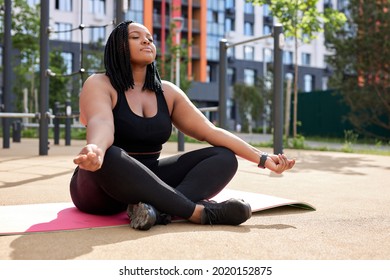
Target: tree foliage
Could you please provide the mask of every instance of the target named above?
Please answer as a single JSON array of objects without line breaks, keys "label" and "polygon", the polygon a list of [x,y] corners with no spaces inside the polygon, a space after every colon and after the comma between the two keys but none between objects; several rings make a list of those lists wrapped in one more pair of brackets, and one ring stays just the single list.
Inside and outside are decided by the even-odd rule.
[{"label": "tree foliage", "polygon": [[351,109],[348,119],[354,126],[358,132],[368,136],[389,139],[390,135],[390,0],[365,1],[357,0],[350,0],[348,9],[349,15],[347,24],[342,30],[335,32],[326,31],[327,45],[334,50],[335,55],[329,58],[328,62],[333,68],[334,74],[330,82],[341,91],[345,101]]},{"label": "tree foliage", "polygon": [[[12,33],[12,46],[17,54],[13,59],[12,63],[17,82],[13,86],[13,91],[15,95],[15,106],[17,110],[22,111],[28,110],[30,112],[35,112],[39,111],[38,105],[39,85],[39,80],[40,74],[39,63],[40,47],[39,43],[40,25],[40,10],[39,5],[35,6],[31,6],[24,0],[13,0],[11,9],[12,17],[11,35]],[[52,109],[55,101],[64,102],[67,97],[67,84],[69,79],[65,77],[54,77],[49,84],[49,105]],[[63,59],[59,51],[52,51],[49,55],[49,67],[54,73],[63,74],[67,71]],[[23,100],[23,93],[26,89],[28,93],[28,101],[27,108],[24,108]],[[0,1],[0,5],[4,4],[4,1]],[[0,19],[3,20],[3,12]]]},{"label": "tree foliage", "polygon": [[166,44],[168,48],[168,52],[164,54],[160,53],[157,58],[157,66],[162,79],[170,81],[175,83],[176,59],[177,54],[181,55],[180,56],[180,88],[186,93],[191,86],[191,80],[188,79],[187,73],[188,59],[189,59],[187,50],[190,43],[186,39],[182,39],[179,46],[176,46],[172,40],[175,33],[174,29],[176,25],[170,24],[170,31],[167,37]]},{"label": "tree foliage", "polygon": [[238,107],[238,111],[242,122],[242,126],[244,131],[248,131],[251,124],[252,120],[257,120],[263,112],[264,104],[269,97],[269,93],[266,88],[263,82],[259,80],[255,86],[249,86],[242,83],[238,83],[234,84],[233,88],[234,98],[235,102]]},{"label": "tree foliage", "polygon": [[324,30],[324,25],[331,30],[340,28],[345,21],[345,15],[329,7],[324,12],[320,12],[317,8],[318,0],[247,0],[247,2],[251,2],[257,5],[268,5],[272,14],[283,27],[283,31],[286,37],[293,37],[294,39],[295,56],[294,63],[294,93],[293,136],[297,137],[297,108],[298,100],[297,96],[298,92],[298,67],[297,60],[299,42],[308,43],[319,35],[318,34]]}]

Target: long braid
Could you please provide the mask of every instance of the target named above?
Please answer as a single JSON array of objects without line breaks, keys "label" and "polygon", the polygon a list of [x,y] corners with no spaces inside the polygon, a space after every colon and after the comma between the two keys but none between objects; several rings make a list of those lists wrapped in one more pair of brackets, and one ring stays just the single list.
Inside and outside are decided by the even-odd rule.
[{"label": "long braid", "polygon": [[[106,74],[109,78],[112,85],[118,93],[122,93],[130,88],[134,88],[134,82],[130,60],[130,53],[128,41],[128,25],[134,21],[124,21],[115,27],[109,37],[105,48],[104,59]],[[147,66],[145,81],[142,89],[148,89],[155,92],[158,92],[162,90],[161,81],[157,68],[154,62]]]}]

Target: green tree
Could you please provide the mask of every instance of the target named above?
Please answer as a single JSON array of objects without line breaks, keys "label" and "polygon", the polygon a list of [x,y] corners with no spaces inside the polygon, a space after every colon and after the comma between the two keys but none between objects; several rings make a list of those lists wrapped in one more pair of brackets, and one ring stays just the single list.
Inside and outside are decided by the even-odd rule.
[{"label": "green tree", "polygon": [[172,24],[170,26],[170,31],[167,37],[166,44],[169,51],[163,55],[161,53],[157,58],[157,66],[162,79],[175,83],[175,66],[176,56],[179,51],[180,58],[180,88],[186,93],[191,86],[191,80],[189,80],[187,75],[188,57],[188,51],[189,44],[187,40],[182,39],[179,46],[176,46],[172,40],[172,38],[175,34],[174,29],[176,25]]},{"label": "green tree", "polygon": [[64,64],[64,60],[62,56],[60,50],[55,50],[50,52],[49,59],[50,70],[56,74],[56,76],[50,78],[49,87],[49,107],[54,108],[54,102],[60,102],[60,104],[64,104],[66,100],[71,100],[72,96],[71,92],[71,88],[69,86],[70,77],[64,75],[67,71],[66,65]]},{"label": "green tree", "polygon": [[251,2],[257,5],[268,5],[272,14],[283,26],[283,30],[286,37],[293,37],[294,39],[295,54],[294,65],[294,99],[293,122],[293,137],[297,137],[297,121],[298,87],[298,67],[297,60],[298,49],[300,42],[308,43],[317,37],[318,33],[322,32],[324,28],[332,30],[340,28],[345,23],[345,15],[329,7],[328,6],[323,13],[317,10],[317,4],[318,0],[247,0],[247,2]]},{"label": "green tree", "polygon": [[251,128],[250,130],[252,120],[257,120],[259,116],[263,113],[264,99],[262,95],[263,91],[260,90],[259,85],[255,86],[249,86],[242,83],[237,83],[233,85],[234,98],[235,102],[238,107],[238,110],[242,124],[243,130],[251,132]]},{"label": "green tree", "polygon": [[[39,61],[39,8],[30,6],[24,0],[16,0],[12,2],[11,14],[12,12],[12,45],[14,49],[18,50],[18,54],[12,62],[14,70],[16,74],[18,82],[14,84],[14,90],[18,103],[14,104],[17,109],[22,110],[23,104],[23,91],[26,89],[28,93],[29,101],[28,108],[31,112],[35,110],[36,102],[34,102],[35,89],[37,88],[37,76]],[[1,19],[3,22],[4,13],[1,13]],[[4,0],[0,0],[0,5],[4,4]],[[3,29],[1,33],[3,34]]]},{"label": "green tree", "polygon": [[[12,3],[12,46],[17,52],[17,56],[14,57],[13,68],[16,78],[17,83],[14,83],[13,89],[15,96],[15,106],[17,110],[22,111],[27,110],[30,112],[38,112],[38,96],[40,77],[39,61],[40,49],[39,41],[40,27],[40,9],[39,5],[35,6],[30,6],[25,0],[14,0]],[[66,73],[66,68],[60,50],[52,50],[49,55],[49,68],[56,75],[50,79],[49,88],[49,106],[53,109],[54,102],[58,101],[62,103],[70,97],[68,84],[70,79],[62,74]],[[28,103],[26,109],[23,101],[24,92],[27,92]],[[5,1],[0,1],[1,5]]]},{"label": "green tree", "polygon": [[357,0],[350,0],[347,9],[349,16],[345,28],[333,32],[329,30],[325,33],[328,47],[334,50],[335,55],[330,57],[328,63],[332,66],[334,73],[330,82],[335,87],[339,89],[346,103],[350,108],[348,119],[359,133],[368,136],[379,138],[389,139],[390,133],[390,21],[390,0],[365,1]]}]

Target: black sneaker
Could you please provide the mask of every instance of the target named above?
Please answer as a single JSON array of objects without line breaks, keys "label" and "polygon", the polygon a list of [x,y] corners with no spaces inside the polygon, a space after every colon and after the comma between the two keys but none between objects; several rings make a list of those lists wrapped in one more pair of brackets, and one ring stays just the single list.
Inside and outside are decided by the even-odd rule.
[{"label": "black sneaker", "polygon": [[148,204],[141,202],[137,204],[130,204],[127,209],[127,214],[130,220],[130,226],[135,229],[144,230],[148,230],[154,225],[159,224],[163,224],[165,225],[171,222],[171,217],[166,214],[162,214],[152,206]]},{"label": "black sneaker", "polygon": [[244,222],[250,218],[252,214],[251,207],[247,202],[233,198],[226,201],[219,203],[212,202],[208,201],[202,201],[198,203],[201,204],[205,207],[202,214],[201,220],[201,224],[207,224],[214,225],[212,224],[234,225],[238,225]]}]

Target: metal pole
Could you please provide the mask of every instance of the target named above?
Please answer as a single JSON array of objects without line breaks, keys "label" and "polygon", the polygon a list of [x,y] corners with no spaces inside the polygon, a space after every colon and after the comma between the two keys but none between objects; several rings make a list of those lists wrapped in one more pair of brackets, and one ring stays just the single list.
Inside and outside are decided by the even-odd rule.
[{"label": "metal pole", "polygon": [[68,100],[65,103],[65,117],[66,115],[65,124],[65,144],[66,146],[70,146],[71,144],[71,124],[72,116],[71,118],[72,113],[71,102],[72,101]]},{"label": "metal pole", "polygon": [[228,44],[226,39],[221,39],[219,45],[219,59],[220,63],[219,68],[219,108],[219,126],[224,129],[228,128],[227,127],[227,115],[226,117],[227,109],[227,96],[226,98],[227,82],[226,76],[227,70],[227,48],[228,48],[227,44]]},{"label": "metal pole", "polygon": [[[176,34],[176,48],[177,46],[176,55],[176,84],[179,88],[180,86],[180,31],[177,31]],[[185,150],[184,145],[185,140],[184,138],[184,134],[180,131],[178,131],[178,151],[183,151]]]},{"label": "metal pole", "polygon": [[[175,80],[176,86],[180,88],[180,54],[181,56],[180,47],[180,38],[181,32],[183,28],[184,22],[184,18],[180,17],[175,17],[171,19],[173,20],[172,21],[175,25],[175,33],[176,43],[175,41],[176,47],[176,71]],[[184,151],[184,146],[185,138],[183,133],[179,130],[178,131],[178,151]]]},{"label": "metal pole", "polygon": [[[10,98],[12,85],[11,84],[11,56],[12,43],[11,38],[11,26],[12,22],[11,15],[11,0],[4,0],[4,34],[3,57],[3,97],[4,111],[9,113],[10,109]],[[9,119],[5,118],[3,120],[3,148],[10,148],[10,124]]]},{"label": "metal pole", "polygon": [[56,101],[54,104],[54,109],[53,113],[55,117],[53,121],[54,125],[54,145],[59,145],[60,131],[60,121],[58,117],[59,117],[59,112],[60,102]]},{"label": "metal pole", "polygon": [[41,1],[41,7],[40,42],[40,115],[39,138],[39,155],[47,155],[48,153],[48,112],[48,103],[49,81],[49,75],[47,75],[48,66],[49,58],[49,37],[48,39],[49,31],[49,6],[50,1]]},{"label": "metal pole", "polygon": [[274,139],[274,154],[282,154],[283,152],[283,94],[283,48],[284,44],[283,29],[282,25],[275,25],[273,34],[274,38],[274,78],[273,82],[274,86],[273,107],[274,125],[273,137]]},{"label": "metal pole", "polygon": [[125,20],[124,11],[124,5],[123,0],[116,0],[116,20],[115,24],[117,25],[123,21]]}]

